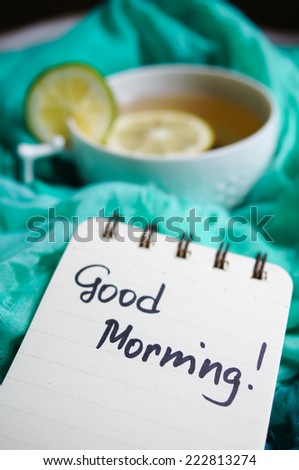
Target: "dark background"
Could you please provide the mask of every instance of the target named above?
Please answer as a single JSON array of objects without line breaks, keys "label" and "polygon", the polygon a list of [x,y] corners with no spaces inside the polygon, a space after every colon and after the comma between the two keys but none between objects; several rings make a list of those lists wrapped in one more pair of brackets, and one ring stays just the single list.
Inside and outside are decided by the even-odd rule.
[{"label": "dark background", "polygon": [[[3,1],[0,14],[0,27],[2,32],[32,23],[40,20],[74,12],[82,12],[108,0],[41,0],[37,1],[31,0],[21,0],[17,1],[11,0],[4,0],[5,4],[3,6]],[[231,2],[238,6],[250,17],[261,26],[276,29],[289,31],[299,31],[299,18],[295,11],[296,6],[296,2],[288,0],[282,1],[276,4],[267,0],[236,0]],[[169,0],[173,2],[179,0]]]}]

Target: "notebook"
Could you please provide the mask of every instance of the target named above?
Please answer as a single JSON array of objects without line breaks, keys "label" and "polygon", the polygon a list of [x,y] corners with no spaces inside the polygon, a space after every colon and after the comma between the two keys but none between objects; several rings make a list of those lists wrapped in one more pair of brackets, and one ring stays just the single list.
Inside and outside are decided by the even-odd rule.
[{"label": "notebook", "polygon": [[0,389],[0,449],[264,449],[292,291],[292,280],[282,268],[265,262],[264,258],[253,259],[231,253],[227,249],[217,250],[185,240],[179,241],[148,229],[143,232],[116,220],[90,219],[81,225],[69,244],[49,285],[13,363]]}]

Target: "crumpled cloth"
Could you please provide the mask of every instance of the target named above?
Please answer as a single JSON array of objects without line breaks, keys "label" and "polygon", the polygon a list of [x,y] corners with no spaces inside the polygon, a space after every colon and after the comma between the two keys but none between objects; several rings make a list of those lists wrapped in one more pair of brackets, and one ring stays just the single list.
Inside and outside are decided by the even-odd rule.
[{"label": "crumpled cloth", "polygon": [[[187,216],[191,207],[202,217],[215,216],[217,220],[211,227],[211,232],[202,234],[204,244],[212,245],[211,236],[224,226],[228,237],[231,229],[228,223],[229,217],[236,215],[246,217],[250,223],[250,206],[258,206],[259,219],[266,215],[274,216],[266,228],[275,243],[268,243],[260,237],[254,242],[248,241],[231,245],[232,251],[255,257],[258,251],[267,252],[269,260],[282,266],[291,274],[294,282],[294,291],[271,419],[268,448],[298,448],[299,419],[299,211],[299,47],[275,47],[260,30],[229,2],[204,0],[158,0],[154,1],[132,0],[111,0],[108,4],[95,9],[63,37],[19,51],[0,53],[0,381],[2,380],[24,336],[50,278],[66,246],[63,224],[52,225],[48,218],[48,208],[54,207],[57,215],[84,220],[88,216],[97,216],[99,208],[104,208],[107,215],[118,207],[127,220],[134,215],[141,215],[150,220],[155,216]],[[19,163],[16,157],[16,145],[21,142],[34,142],[24,123],[24,100],[30,83],[42,72],[51,66],[73,61],[88,63],[105,75],[141,65],[174,62],[218,65],[247,74],[270,87],[278,102],[281,116],[280,138],[270,168],[251,190],[242,206],[229,212],[220,206],[201,200],[185,201],[157,190],[154,185],[144,186],[114,182],[83,186],[70,163],[63,162],[60,158],[40,162],[37,169],[37,178],[31,188],[19,183]],[[32,217],[45,217],[44,227],[49,232],[55,229],[55,242],[30,243],[26,240],[33,222]],[[234,228],[235,236],[243,234],[250,236],[256,228],[249,225]],[[167,228],[162,225],[159,230],[167,232]]]}]

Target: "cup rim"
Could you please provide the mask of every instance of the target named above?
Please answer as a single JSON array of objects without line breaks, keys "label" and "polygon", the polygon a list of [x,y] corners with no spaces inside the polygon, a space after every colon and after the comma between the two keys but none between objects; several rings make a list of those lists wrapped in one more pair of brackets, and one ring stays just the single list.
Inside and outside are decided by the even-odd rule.
[{"label": "cup rim", "polygon": [[274,96],[270,89],[260,82],[240,72],[217,66],[189,64],[166,64],[158,65],[147,65],[117,72],[106,77],[109,85],[115,80],[132,75],[156,74],[157,72],[166,74],[197,73],[201,75],[209,75],[223,77],[246,85],[258,92],[266,99],[270,109],[269,116],[259,129],[250,135],[234,143],[218,148],[205,151],[192,155],[163,156],[163,159],[158,155],[148,155],[126,152],[115,151],[110,149],[105,145],[94,141],[83,134],[73,120],[68,122],[68,126],[71,133],[75,135],[81,141],[99,151],[104,152],[114,158],[127,159],[135,161],[154,162],[158,164],[169,162],[175,162],[199,160],[214,160],[218,158],[225,158],[226,154],[230,155],[232,151],[236,152],[240,149],[240,158],[242,154],[241,150],[248,145],[252,145],[261,138],[278,118],[278,107]]}]

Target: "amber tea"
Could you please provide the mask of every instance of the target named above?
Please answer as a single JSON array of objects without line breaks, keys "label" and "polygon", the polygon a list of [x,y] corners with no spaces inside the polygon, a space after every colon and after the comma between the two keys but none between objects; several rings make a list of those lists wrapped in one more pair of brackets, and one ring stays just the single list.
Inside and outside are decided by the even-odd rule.
[{"label": "amber tea", "polygon": [[257,131],[262,125],[262,121],[259,117],[249,110],[241,105],[224,98],[207,94],[201,94],[186,94],[178,96],[156,97],[146,97],[141,100],[134,101],[126,105],[121,107],[120,112],[122,114],[138,111],[155,110],[172,110],[188,112],[193,114],[207,121],[213,129],[216,137],[214,146],[213,148],[225,146],[246,138]]}]

